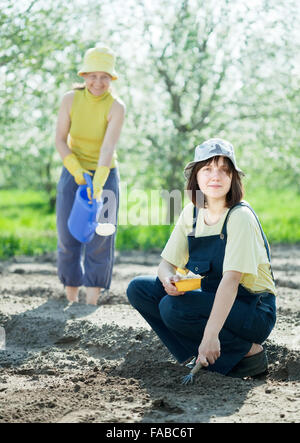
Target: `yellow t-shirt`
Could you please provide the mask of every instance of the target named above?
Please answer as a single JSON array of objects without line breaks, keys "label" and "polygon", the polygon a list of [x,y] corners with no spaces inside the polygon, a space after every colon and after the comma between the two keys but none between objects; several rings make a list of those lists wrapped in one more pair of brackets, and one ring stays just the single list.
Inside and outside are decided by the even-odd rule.
[{"label": "yellow t-shirt", "polygon": [[[71,124],[68,139],[68,145],[70,149],[77,157],[83,167],[90,170],[96,170],[99,158],[101,148],[107,127],[108,123],[108,115],[115,98],[108,90],[100,96],[95,96],[89,92],[87,88],[80,90],[75,90],[73,101],[70,113]],[[116,154],[114,151],[111,168],[116,167]]]},{"label": "yellow t-shirt", "polygon": [[[237,271],[243,273],[240,283],[248,290],[255,293],[267,291],[276,295],[276,288],[271,274],[269,262],[263,239],[256,218],[249,208],[243,206],[233,209],[227,221],[227,240],[223,265],[223,273],[227,271]],[[188,261],[189,257],[188,243],[187,236],[192,231],[193,217],[193,204],[189,203],[183,210],[166,245],[161,254],[162,258],[178,268],[184,269]],[[227,214],[229,209],[225,212],[216,224],[209,226],[205,224],[203,209],[199,209],[195,233],[195,237],[216,235],[220,234]]]}]

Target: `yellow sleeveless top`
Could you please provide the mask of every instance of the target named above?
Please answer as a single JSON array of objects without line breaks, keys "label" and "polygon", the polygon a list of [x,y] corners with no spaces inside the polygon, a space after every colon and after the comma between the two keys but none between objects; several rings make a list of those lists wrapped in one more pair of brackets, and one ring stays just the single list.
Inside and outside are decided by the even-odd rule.
[{"label": "yellow sleeveless top", "polygon": [[[96,170],[99,158],[102,143],[104,138],[108,123],[107,118],[112,105],[115,99],[108,90],[100,96],[95,96],[89,92],[87,88],[80,90],[75,90],[74,97],[70,113],[71,124],[68,139],[68,145],[70,149],[77,157],[83,167],[90,170]],[[114,151],[114,156],[112,160],[111,168],[116,167],[116,154]]]}]

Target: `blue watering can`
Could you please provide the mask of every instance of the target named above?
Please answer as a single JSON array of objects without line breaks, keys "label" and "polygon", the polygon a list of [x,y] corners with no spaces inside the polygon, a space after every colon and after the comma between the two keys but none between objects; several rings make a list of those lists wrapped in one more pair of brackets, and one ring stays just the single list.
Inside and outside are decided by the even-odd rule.
[{"label": "blue watering can", "polygon": [[89,200],[87,192],[87,188],[91,188],[91,195],[93,195],[93,186],[91,177],[87,174],[83,174],[87,184],[85,185],[81,185],[78,187],[73,205],[68,221],[68,227],[71,235],[81,243],[89,243],[93,239],[98,223],[97,221],[103,206],[103,201],[98,201],[95,199]]}]

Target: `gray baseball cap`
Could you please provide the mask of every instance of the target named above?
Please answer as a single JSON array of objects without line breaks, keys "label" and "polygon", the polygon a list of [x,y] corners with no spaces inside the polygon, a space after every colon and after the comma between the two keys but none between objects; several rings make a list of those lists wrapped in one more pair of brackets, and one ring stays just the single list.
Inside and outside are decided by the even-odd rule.
[{"label": "gray baseball cap", "polygon": [[196,146],[195,150],[194,161],[190,162],[185,166],[184,171],[185,178],[189,179],[190,175],[195,164],[201,161],[203,161],[215,156],[221,156],[228,157],[231,161],[236,171],[243,175],[245,175],[243,171],[237,166],[234,151],[232,144],[225,140],[218,138],[213,138],[208,140],[197,146]]}]

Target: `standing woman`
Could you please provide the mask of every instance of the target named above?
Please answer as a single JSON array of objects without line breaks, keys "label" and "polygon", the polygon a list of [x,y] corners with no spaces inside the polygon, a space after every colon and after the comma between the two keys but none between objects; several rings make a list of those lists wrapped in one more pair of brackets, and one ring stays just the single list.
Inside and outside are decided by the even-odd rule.
[{"label": "standing woman", "polygon": [[[129,285],[127,293],[129,300],[151,326],[179,363],[184,363],[193,358],[209,370],[236,377],[252,376],[264,373],[267,369],[267,358],[262,345],[274,327],[276,318],[275,295],[276,291],[270,264],[269,246],[256,215],[250,206],[242,201],[243,191],[241,180],[242,172],[237,166],[232,145],[223,139],[211,139],[196,147],[194,160],[185,167],[185,175],[188,181],[187,188],[192,200],[183,210],[173,231],[162,253],[163,259],[158,268],[158,277],[136,277]],[[177,268],[184,268],[188,271],[204,276],[201,289],[184,292],[176,290],[175,282],[181,279],[176,273]]]},{"label": "standing woman", "polygon": [[103,237],[95,235],[92,241],[84,246],[70,235],[67,223],[78,186],[86,183],[83,174],[88,172],[93,178],[94,197],[98,200],[102,197],[110,215],[110,221],[117,225],[118,202],[119,196],[119,181],[116,158],[116,147],[122,128],[125,112],[125,107],[122,101],[113,95],[110,83],[118,78],[115,69],[115,55],[108,47],[102,46],[89,49],[85,54],[82,68],[78,73],[85,81],[84,85],[66,93],[63,97],[58,116],[56,134],[56,147],[63,161],[63,168],[57,190],[57,201],[58,259],[58,274],[61,281],[65,285],[67,299],[72,302],[78,301],[78,292],[81,285],[86,287],[87,303],[96,305],[102,288],[108,289],[110,286],[113,266],[115,234],[110,236]]}]

